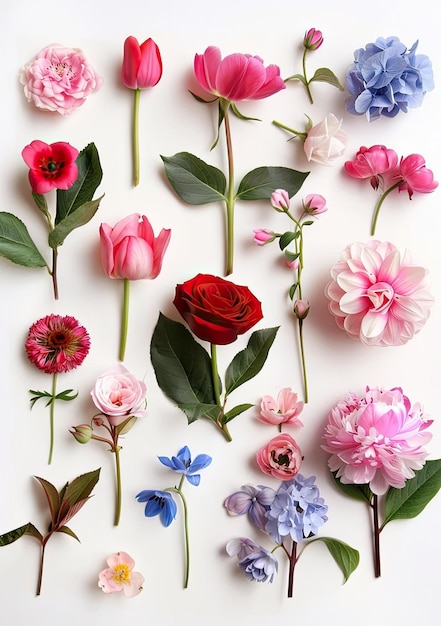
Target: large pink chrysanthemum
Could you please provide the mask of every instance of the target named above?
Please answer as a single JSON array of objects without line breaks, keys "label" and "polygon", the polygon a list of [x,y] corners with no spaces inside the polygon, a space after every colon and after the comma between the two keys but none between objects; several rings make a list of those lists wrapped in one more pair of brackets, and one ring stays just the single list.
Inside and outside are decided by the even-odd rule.
[{"label": "large pink chrysanthemum", "polygon": [[339,261],[331,269],[332,280],[327,284],[325,292],[330,301],[329,306],[331,312],[335,317],[337,325],[352,338],[361,340],[364,344],[382,346],[404,344],[420,331],[428,318],[433,300],[427,285],[427,272],[425,268],[414,265],[408,250],[399,251],[392,243],[373,240],[366,243],[352,243],[345,248]]},{"label": "large pink chrysanthemum", "polygon": [[86,329],[73,317],[50,314],[36,321],[30,328],[25,346],[28,359],[40,369],[47,373],[51,374],[67,372],[80,366],[90,349],[90,337]]},{"label": "large pink chrysanthemum", "polygon": [[330,469],[343,484],[368,484],[372,492],[378,495],[384,494],[390,486],[400,489],[404,486],[406,480],[414,476],[414,471],[423,467],[427,454],[423,447],[429,442],[432,436],[426,429],[432,424],[432,420],[427,420],[419,403],[412,405],[400,388],[386,390],[379,388],[367,389],[365,396],[359,398],[354,394],[349,395],[335,406],[329,414],[324,436],[326,444],[321,447],[331,454],[328,464]]}]

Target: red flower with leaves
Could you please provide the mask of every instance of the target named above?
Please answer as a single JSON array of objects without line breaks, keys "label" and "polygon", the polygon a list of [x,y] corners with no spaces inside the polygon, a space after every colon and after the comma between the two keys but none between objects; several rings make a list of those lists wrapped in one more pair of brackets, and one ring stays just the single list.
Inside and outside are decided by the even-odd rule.
[{"label": "red flower with leaves", "polygon": [[46,194],[54,188],[66,190],[74,184],[78,177],[78,168],[75,161],[79,153],[77,149],[73,147],[67,142],[57,142],[49,144],[39,140],[34,140],[22,150],[22,156],[26,164],[30,168],[29,175],[29,181],[33,192],[39,194]]}]

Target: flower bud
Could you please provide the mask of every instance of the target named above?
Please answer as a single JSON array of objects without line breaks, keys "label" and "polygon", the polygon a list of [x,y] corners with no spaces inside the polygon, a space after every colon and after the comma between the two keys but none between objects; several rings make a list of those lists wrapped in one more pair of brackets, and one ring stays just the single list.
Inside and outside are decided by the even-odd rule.
[{"label": "flower bud", "polygon": [[306,50],[316,50],[322,45],[323,41],[323,36],[321,31],[314,29],[316,28],[310,28],[305,34],[303,44]]},{"label": "flower bud", "polygon": [[291,261],[287,258],[285,259],[285,263],[287,267],[295,271],[297,271],[300,265],[300,261],[299,257]]},{"label": "flower bud", "polygon": [[79,443],[84,444],[88,443],[92,439],[93,430],[90,425],[84,424],[79,425],[70,428],[69,431]]},{"label": "flower bud", "polygon": [[327,211],[326,202],[325,198],[318,194],[308,194],[303,202],[303,208],[305,213],[312,216],[316,216]]},{"label": "flower bud", "polygon": [[289,195],[287,191],[283,189],[276,189],[271,196],[271,204],[274,209],[279,212],[285,212],[289,210],[290,202]]},{"label": "flower bud", "polygon": [[309,312],[310,308],[310,304],[308,300],[297,300],[294,302],[293,309],[294,313],[299,320],[301,320],[305,319]]},{"label": "flower bud", "polygon": [[262,246],[275,240],[275,233],[272,231],[265,229],[256,229],[252,232],[254,232],[254,240],[258,245]]}]

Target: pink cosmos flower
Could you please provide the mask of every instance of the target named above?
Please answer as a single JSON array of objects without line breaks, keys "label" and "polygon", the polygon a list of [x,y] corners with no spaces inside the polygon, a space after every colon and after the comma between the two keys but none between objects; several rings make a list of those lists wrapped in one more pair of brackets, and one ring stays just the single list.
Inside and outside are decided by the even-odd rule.
[{"label": "pink cosmos flower", "polygon": [[126,552],[118,552],[113,554],[106,560],[109,567],[100,572],[99,576],[98,585],[104,593],[114,593],[122,591],[129,598],[134,597],[140,593],[143,589],[144,577],[138,572],[134,572],[135,561]]},{"label": "pink cosmos flower", "polygon": [[147,388],[144,382],[140,381],[121,364],[117,364],[109,369],[98,377],[94,387],[91,392],[91,396],[95,405],[101,412],[107,416],[109,423],[113,426],[117,426],[126,420],[129,416],[140,417],[145,417],[148,413],[144,410],[139,410],[145,401]]},{"label": "pink cosmos flower", "polygon": [[145,89],[155,86],[161,78],[162,74],[162,61],[160,52],[156,43],[150,37],[140,45],[136,37],[130,36],[124,41],[124,49],[122,69],[121,75],[123,84],[130,89]]},{"label": "pink cosmos flower", "polygon": [[399,191],[407,190],[410,199],[414,192],[425,193],[429,193],[435,190],[438,186],[438,182],[434,180],[434,176],[432,171],[426,167],[425,160],[420,154],[411,154],[405,158],[401,158],[399,165],[399,176],[404,180],[399,187]]},{"label": "pink cosmos flower", "polygon": [[231,102],[262,99],[272,95],[287,87],[280,75],[280,68],[275,65],[264,66],[263,61],[260,57],[247,54],[236,53],[229,55],[222,59],[220,49],[214,46],[209,46],[203,54],[196,54],[194,61],[194,71],[196,78],[203,89],[217,97],[223,98]]},{"label": "pink cosmos flower", "polygon": [[331,165],[333,161],[341,156],[345,151],[348,139],[348,135],[342,129],[342,121],[330,112],[324,119],[324,120],[310,128],[304,141],[304,150],[308,161],[313,161],[325,165]]},{"label": "pink cosmos flower", "polygon": [[51,314],[39,319],[30,327],[27,339],[25,344],[25,348],[29,361],[48,374],[65,373],[80,366],[90,350],[90,337],[87,331],[74,317]]},{"label": "pink cosmos flower", "polygon": [[365,395],[361,397],[351,394],[337,404],[329,413],[324,435],[325,444],[321,447],[332,455],[328,462],[329,468],[343,484],[368,484],[372,492],[378,495],[384,494],[390,486],[399,489],[403,488],[406,480],[415,476],[414,471],[423,467],[427,454],[423,447],[429,442],[432,436],[427,430],[433,420],[427,420],[419,403],[412,405],[400,388],[385,389],[368,387]]},{"label": "pink cosmos flower", "polygon": [[299,472],[302,461],[302,456],[301,451],[296,442],[289,434],[282,433],[272,439],[256,453],[256,460],[259,467],[263,473],[274,477],[284,481],[290,480]]},{"label": "pink cosmos flower", "polygon": [[33,192],[39,194],[47,193],[54,188],[61,189],[68,189],[74,184],[78,177],[78,168],[75,161],[79,153],[77,149],[65,142],[57,142],[50,144],[38,140],[34,140],[22,150],[22,156],[26,164],[29,168],[29,181]]},{"label": "pink cosmos flower", "polygon": [[365,179],[369,178],[371,186],[376,190],[379,186],[382,174],[395,170],[398,162],[398,155],[394,150],[386,148],[384,145],[375,145],[368,148],[361,146],[356,155],[352,161],[345,162],[344,167],[347,173],[354,178]]},{"label": "pink cosmos flower", "polygon": [[51,44],[43,49],[20,70],[20,81],[24,86],[24,92],[27,100],[42,110],[55,111],[62,115],[68,115],[84,103],[87,97],[99,89],[103,83],[102,79],[88,62],[81,50],[65,47],[59,44]]},{"label": "pink cosmos flower", "polygon": [[433,300],[427,285],[427,270],[413,264],[409,250],[400,251],[391,243],[372,240],[367,243],[356,242],[349,245],[343,251],[339,261],[331,269],[331,281],[327,284],[325,292],[330,301],[329,306],[338,326],[345,331],[351,338],[360,340],[367,345],[383,346],[404,344],[421,330],[428,318]]},{"label": "pink cosmos flower", "polygon": [[298,400],[298,395],[289,388],[282,388],[278,394],[277,401],[272,397],[268,395],[263,396],[260,407],[260,413],[257,418],[266,424],[273,425],[285,424],[293,426],[304,426],[298,417],[304,407],[304,402]]},{"label": "pink cosmos flower", "polygon": [[163,257],[168,246],[171,234],[171,229],[162,229],[157,237],[154,236],[152,227],[147,217],[136,213],[128,216],[119,221],[113,228],[104,222],[100,227],[101,255],[102,266],[106,274],[111,278],[132,280],[145,279],[155,279],[161,271]]}]

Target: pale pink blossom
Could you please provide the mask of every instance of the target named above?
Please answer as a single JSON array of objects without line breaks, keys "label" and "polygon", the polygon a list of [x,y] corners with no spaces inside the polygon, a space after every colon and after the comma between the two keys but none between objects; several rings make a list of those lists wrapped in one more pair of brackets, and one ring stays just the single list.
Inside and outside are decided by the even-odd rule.
[{"label": "pale pink blossom", "polygon": [[309,312],[310,308],[310,304],[308,300],[300,299],[296,299],[293,305],[293,311],[296,316],[299,320],[301,320],[305,319]]},{"label": "pale pink blossom", "polygon": [[307,134],[304,144],[304,150],[308,161],[313,161],[325,165],[331,165],[333,161],[341,156],[344,152],[346,148],[348,140],[348,135],[342,129],[342,121],[330,112],[321,122],[311,127]]},{"label": "pale pink blossom", "polygon": [[108,567],[99,573],[98,585],[104,593],[114,593],[122,591],[129,598],[134,597],[140,593],[143,588],[144,578],[141,573],[133,571],[136,562],[126,552],[118,552],[111,555],[107,560]]},{"label": "pale pink blossom", "polygon": [[271,206],[279,212],[285,212],[289,209],[290,205],[290,200],[289,195],[287,190],[281,189],[276,189],[271,196]]},{"label": "pale pink blossom", "polygon": [[303,457],[300,449],[295,440],[288,433],[282,433],[272,439],[256,453],[256,461],[261,471],[265,474],[284,481],[290,480],[299,472]]},{"label": "pale pink blossom", "polygon": [[344,167],[347,174],[354,178],[365,179],[369,178],[371,186],[375,189],[378,189],[381,179],[381,175],[394,171],[398,162],[398,155],[394,150],[390,149],[383,145],[374,145],[370,147],[361,146],[353,160],[345,162]]},{"label": "pale pink blossom", "polygon": [[71,114],[75,109],[83,104],[88,96],[96,91],[101,87],[103,80],[88,62],[80,49],[65,47],[59,44],[51,44],[43,49],[20,70],[20,81],[24,86],[24,93],[29,102],[33,102],[36,107],[48,111],[55,111],[62,115]]},{"label": "pale pink blossom", "polygon": [[268,395],[263,396],[260,406],[260,412],[257,419],[269,425],[275,425],[284,424],[294,426],[304,426],[298,417],[304,407],[304,402],[298,399],[298,394],[293,392],[290,388],[283,388],[278,392],[277,400]]},{"label": "pale pink blossom", "polygon": [[368,484],[372,492],[378,495],[384,494],[390,486],[399,489],[403,488],[407,479],[412,478],[415,470],[420,470],[423,466],[428,453],[423,448],[430,440],[432,435],[427,430],[433,420],[427,420],[419,403],[411,404],[400,388],[387,389],[377,388],[367,389],[366,394],[359,398],[355,394],[351,394],[337,404],[329,413],[324,435],[325,444],[321,447],[332,455],[328,462],[329,468],[343,484]]},{"label": "pale pink blossom", "polygon": [[126,420],[129,416],[138,417],[145,417],[148,413],[140,407],[144,407],[147,390],[145,383],[140,381],[121,364],[116,364],[98,377],[94,387],[91,392],[91,396],[95,405],[101,412],[107,416],[109,423],[113,426],[117,426]]},{"label": "pale pink blossom", "polygon": [[327,211],[328,209],[326,205],[326,199],[319,194],[310,194],[306,196],[303,202],[303,207],[304,213],[312,216],[316,216],[323,213]]},{"label": "pale pink blossom", "polygon": [[258,245],[262,246],[275,240],[275,234],[273,231],[266,229],[255,229],[254,232],[254,240]]},{"label": "pale pink blossom", "polygon": [[432,193],[438,186],[438,182],[434,180],[434,176],[432,171],[426,167],[425,160],[420,154],[413,154],[401,159],[399,165],[399,175],[403,180],[402,184],[398,187],[400,191],[407,190],[410,199],[414,192],[425,193]]},{"label": "pale pink blossom", "polygon": [[334,316],[338,326],[352,338],[361,340],[364,344],[381,346],[398,345],[404,344],[422,329],[429,316],[433,300],[428,288],[427,279],[427,270],[413,263],[410,253],[406,248],[402,252],[391,243],[372,240],[366,243],[355,242],[347,246],[342,253],[340,259],[331,269],[331,280],[324,289],[329,301],[329,309]]}]

